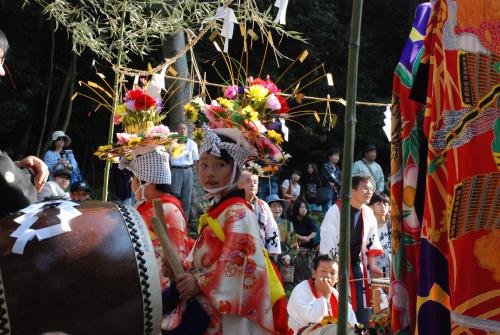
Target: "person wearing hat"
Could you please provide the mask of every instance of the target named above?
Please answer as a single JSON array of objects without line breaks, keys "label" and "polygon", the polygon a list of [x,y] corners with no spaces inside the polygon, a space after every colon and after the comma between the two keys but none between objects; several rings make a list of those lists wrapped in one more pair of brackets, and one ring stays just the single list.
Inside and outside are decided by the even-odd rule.
[{"label": "person wearing hat", "polygon": [[[28,156],[17,162],[13,162],[11,158],[5,153],[0,150],[0,217],[16,212],[36,201],[37,197],[37,192],[41,191],[47,180],[49,173],[47,166],[42,160],[34,156]],[[5,76],[4,63],[9,48],[9,44],[4,32],[0,29],[0,77]]]},{"label": "person wearing hat", "polygon": [[70,194],[71,200],[76,201],[82,201],[89,200],[90,198],[90,193],[91,191],[89,186],[86,182],[80,181],[78,182],[72,183],[70,189]]},{"label": "person wearing hat", "polygon": [[281,250],[283,254],[289,253],[293,249],[298,249],[298,245],[296,235],[295,235],[291,221],[284,218],[284,214],[286,210],[287,206],[287,202],[283,199],[279,198],[278,194],[272,194],[267,197],[266,201],[268,204],[275,220],[278,226],[280,237],[281,243]]},{"label": "person wearing hat", "polygon": [[[119,168],[129,170],[133,175],[131,180],[132,192],[135,194],[137,210],[144,220],[148,228],[153,244],[159,265],[161,267],[161,247],[160,242],[155,233],[151,222],[152,218],[155,214],[152,201],[159,198],[162,201],[166,227],[166,231],[175,250],[176,255],[181,263],[183,262],[189,252],[189,246],[187,233],[188,229],[187,220],[184,214],[181,202],[177,198],[170,194],[171,174],[169,163],[169,155],[163,146],[149,146],[144,148],[138,148],[132,152],[132,160],[122,156],[119,164]],[[167,276],[161,275],[161,285],[163,289],[168,287],[170,282]]]},{"label": "person wearing hat", "polygon": [[198,239],[192,252],[187,259],[188,272],[176,280],[176,286],[182,298],[198,296],[202,305],[206,307],[212,321],[207,334],[270,334],[274,332],[273,315],[268,311],[272,308],[266,262],[258,224],[252,208],[245,200],[245,192],[237,187],[237,183],[250,151],[250,145],[238,130],[229,128],[211,129],[204,125],[205,138],[200,148],[199,171],[200,184],[210,197],[213,204],[200,219]]},{"label": "person wearing hat", "polygon": [[44,156],[44,160],[48,167],[51,175],[50,174],[51,179],[54,177],[53,174],[56,170],[61,169],[66,169],[72,171],[72,176],[71,181],[74,182],[81,180],[79,168],[73,153],[72,150],[64,149],[69,146],[71,142],[71,138],[62,131],[58,130],[53,132],[51,136],[51,146]]},{"label": "person wearing hat", "polygon": [[374,181],[376,186],[376,190],[383,192],[384,190],[384,175],[381,166],[375,162],[377,155],[377,150],[375,144],[368,144],[364,146],[362,151],[363,157],[361,160],[354,162],[352,169],[352,176],[371,176]]},{"label": "person wearing hat", "polygon": [[67,191],[70,185],[71,177],[71,171],[64,169],[58,169],[53,174],[54,181],[48,181],[40,193],[38,193],[37,200],[38,202],[57,199],[63,199],[67,200],[70,199],[70,195]]}]

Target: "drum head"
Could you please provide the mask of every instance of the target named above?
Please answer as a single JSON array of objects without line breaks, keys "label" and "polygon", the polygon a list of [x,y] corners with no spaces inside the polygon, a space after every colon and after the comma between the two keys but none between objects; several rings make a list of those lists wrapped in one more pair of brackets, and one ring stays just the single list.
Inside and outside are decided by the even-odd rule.
[{"label": "drum head", "polygon": [[[74,208],[83,214],[68,221],[72,231],[39,241],[35,238],[28,242],[22,255],[13,253],[12,248],[16,239],[9,235],[21,226],[12,220],[16,217],[3,218],[0,222],[0,334],[29,335],[38,335],[44,332],[62,332],[73,335],[78,334],[155,334],[160,334],[161,298],[158,267],[147,229],[139,214],[133,209],[111,203],[88,201]],[[38,229],[60,224],[60,209],[50,208],[38,214],[38,218],[31,228]]]}]

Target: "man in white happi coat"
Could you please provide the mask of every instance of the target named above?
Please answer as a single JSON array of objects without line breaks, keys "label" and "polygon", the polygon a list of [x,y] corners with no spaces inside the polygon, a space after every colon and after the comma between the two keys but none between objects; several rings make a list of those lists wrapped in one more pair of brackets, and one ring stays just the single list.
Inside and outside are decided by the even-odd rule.
[{"label": "man in white happi coat", "polygon": [[[352,179],[352,196],[350,201],[351,207],[350,234],[350,287],[352,303],[358,321],[366,325],[368,324],[371,311],[370,291],[368,283],[369,275],[368,268],[372,276],[377,277],[382,276],[382,270],[377,267],[376,262],[376,257],[383,254],[383,249],[379,240],[377,230],[377,222],[372,210],[367,204],[370,200],[374,190],[372,179],[368,176],[354,176]],[[340,204],[339,202],[328,209],[321,226],[321,232],[320,253],[324,254],[328,253],[334,257],[338,256],[340,223]]]}]

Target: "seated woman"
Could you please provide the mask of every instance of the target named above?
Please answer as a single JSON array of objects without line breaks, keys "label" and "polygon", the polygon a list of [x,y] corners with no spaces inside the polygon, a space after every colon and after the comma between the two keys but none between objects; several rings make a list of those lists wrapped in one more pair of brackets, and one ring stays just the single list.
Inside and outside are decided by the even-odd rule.
[{"label": "seated woman", "polygon": [[294,203],[292,210],[292,221],[294,230],[299,244],[300,250],[294,261],[295,266],[294,277],[294,284],[297,284],[302,281],[309,278],[311,276],[313,261],[320,243],[320,232],[318,227],[308,215],[307,204],[304,200],[300,199]]},{"label": "seated woman", "polygon": [[[338,281],[338,265],[336,261],[328,255],[319,255],[314,259],[312,275],[308,280],[304,280],[296,286],[292,292],[288,302],[287,309],[289,316],[289,325],[293,330],[296,335],[300,329],[305,327],[312,323],[319,323],[327,316],[332,316],[338,319],[338,292],[334,287]],[[348,322],[353,328],[357,323],[356,317],[351,305],[349,303],[348,310]]]},{"label": "seated woman", "polygon": [[294,203],[292,210],[292,219],[293,227],[297,237],[300,248],[311,249],[317,249],[319,245],[319,228],[314,222],[308,215],[308,209],[307,204],[304,200],[300,199]]},{"label": "seated woman", "polygon": [[71,184],[82,179],[80,173],[77,163],[72,150],[63,149],[69,146],[71,142],[71,138],[62,131],[61,130],[52,132],[52,140],[50,148],[46,153],[44,157],[44,161],[47,165],[49,169],[50,178],[53,179],[53,174],[56,170],[61,169],[66,169],[72,172],[71,180]]},{"label": "seated woman", "polygon": [[213,130],[204,125],[205,139],[200,148],[199,171],[200,185],[212,196],[213,204],[205,215],[200,218],[199,237],[186,262],[189,272],[177,279],[176,286],[182,298],[197,296],[211,318],[211,323],[207,334],[274,334],[273,314],[269,312],[272,308],[269,280],[260,232],[258,223],[251,207],[244,199],[244,191],[237,188],[237,182],[242,168],[250,152],[249,144],[242,139],[241,133],[234,129],[226,128]]}]

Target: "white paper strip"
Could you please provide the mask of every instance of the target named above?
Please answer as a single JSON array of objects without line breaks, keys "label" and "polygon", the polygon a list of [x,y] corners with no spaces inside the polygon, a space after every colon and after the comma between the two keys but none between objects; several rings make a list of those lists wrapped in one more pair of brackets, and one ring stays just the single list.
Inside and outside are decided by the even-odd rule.
[{"label": "white paper strip", "polygon": [[234,30],[234,24],[239,24],[234,13],[233,9],[226,7],[219,7],[217,10],[216,19],[223,18],[223,24],[221,34],[225,39],[224,44],[224,52],[228,52],[229,39],[232,39]]},{"label": "white paper strip", "polygon": [[12,252],[18,254],[22,254],[24,253],[24,249],[27,243],[35,237],[35,231],[31,229],[27,229],[27,230],[23,232],[13,245]]},{"label": "white paper strip", "polygon": [[277,16],[274,21],[274,23],[279,23],[283,25],[287,24],[286,23],[286,13],[288,4],[288,0],[276,0],[274,6],[279,8],[279,10]]},{"label": "white paper strip", "polygon": [[[20,224],[20,225],[10,236],[17,239],[12,248],[12,252],[18,254],[23,254],[27,243],[33,239],[36,235],[39,241],[56,236],[63,233],[71,231],[69,223],[70,220],[82,214],[82,213],[73,207],[78,206],[80,204],[70,201],[49,201],[31,205],[20,211],[26,214],[17,217],[14,221]],[[34,223],[38,220],[37,214],[43,211],[44,205],[58,203],[57,207],[60,212],[57,216],[62,223],[37,230],[31,228]]]}]

